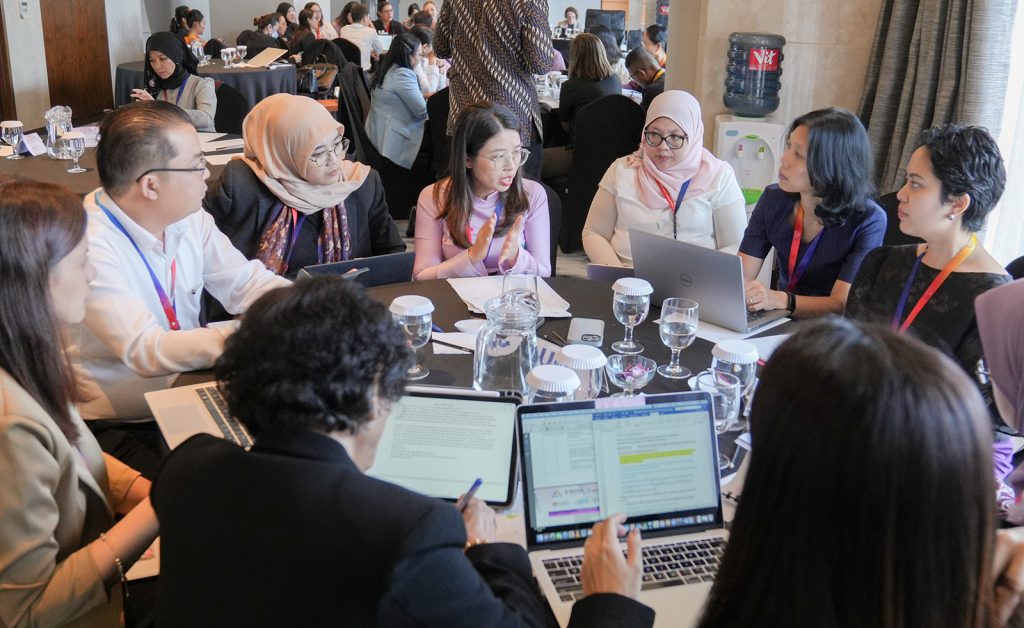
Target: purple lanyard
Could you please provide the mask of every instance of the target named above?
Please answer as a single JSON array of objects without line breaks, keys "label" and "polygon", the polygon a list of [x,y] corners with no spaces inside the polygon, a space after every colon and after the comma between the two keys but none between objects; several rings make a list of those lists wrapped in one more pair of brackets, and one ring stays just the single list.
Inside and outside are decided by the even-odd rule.
[{"label": "purple lanyard", "polygon": [[[302,226],[306,217],[306,214],[301,214],[294,208],[285,208],[291,212],[293,227],[286,255],[284,261],[284,266],[282,270],[282,274],[286,273],[290,265],[296,243]],[[318,243],[318,264],[321,260],[320,246]]]},{"label": "purple lanyard", "polygon": [[823,228],[814,238],[799,260],[789,279],[787,291],[792,292],[807,268],[819,242],[822,234],[825,232]]},{"label": "purple lanyard", "polygon": [[910,290],[919,268],[925,253],[921,253],[916,259],[914,264],[904,285],[895,310],[891,323],[892,329],[899,329],[900,325],[909,295]]}]

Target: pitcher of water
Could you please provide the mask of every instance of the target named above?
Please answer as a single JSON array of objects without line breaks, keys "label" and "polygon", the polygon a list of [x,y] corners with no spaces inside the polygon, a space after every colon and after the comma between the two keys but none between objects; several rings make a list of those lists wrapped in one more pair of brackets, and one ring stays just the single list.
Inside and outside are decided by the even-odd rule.
[{"label": "pitcher of water", "polygon": [[47,154],[49,158],[54,159],[65,160],[71,158],[66,153],[59,140],[63,134],[72,130],[72,112],[70,108],[66,106],[55,106],[48,110],[44,115],[46,122],[47,135],[46,142]]},{"label": "pitcher of water", "polygon": [[537,355],[536,328],[540,310],[540,304],[535,295],[527,290],[512,290],[489,300],[485,305],[487,321],[478,334],[474,359],[474,386],[477,390],[514,391],[525,394],[527,390],[526,377],[535,364]]}]

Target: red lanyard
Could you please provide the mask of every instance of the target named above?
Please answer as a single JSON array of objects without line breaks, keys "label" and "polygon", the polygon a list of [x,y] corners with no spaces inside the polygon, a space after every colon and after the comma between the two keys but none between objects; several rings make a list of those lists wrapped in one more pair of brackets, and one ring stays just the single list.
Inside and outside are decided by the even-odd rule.
[{"label": "red lanyard", "polygon": [[668,204],[668,208],[672,215],[673,239],[677,239],[677,228],[676,215],[681,204],[684,198],[692,179],[686,181],[682,186],[674,204],[668,190],[661,182],[655,179],[657,185],[662,196]]},{"label": "red lanyard", "polygon": [[788,263],[788,277],[787,292],[792,292],[806,269],[817,246],[824,228],[817,234],[808,247],[798,264],[798,254],[803,230],[804,214],[802,203],[798,203],[793,235],[790,248]]},{"label": "red lanyard", "polygon": [[[904,322],[897,327],[900,332],[906,331],[920,312],[944,282],[971,254],[977,245],[977,235],[973,233],[967,244],[946,264],[920,297]],[[924,254],[923,252],[918,258],[904,286],[891,326],[896,329],[905,307],[910,288]]]}]

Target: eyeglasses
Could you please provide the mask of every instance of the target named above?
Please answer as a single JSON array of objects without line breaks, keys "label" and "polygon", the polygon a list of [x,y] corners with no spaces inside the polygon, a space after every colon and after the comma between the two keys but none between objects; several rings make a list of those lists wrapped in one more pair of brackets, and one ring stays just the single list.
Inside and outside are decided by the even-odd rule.
[{"label": "eyeglasses", "polygon": [[510,153],[500,153],[494,156],[481,156],[491,162],[498,168],[518,167],[527,160],[530,154],[529,150],[521,148]]},{"label": "eyeglasses", "polygon": [[652,147],[658,147],[664,142],[671,150],[679,150],[684,146],[688,139],[687,135],[680,136],[675,134],[664,136],[657,132],[653,131],[645,131],[643,135],[645,143]]},{"label": "eyeglasses", "polygon": [[171,167],[155,168],[149,169],[145,171],[137,177],[136,182],[140,182],[143,177],[154,172],[199,172],[207,170],[208,165],[205,157],[200,157],[198,166],[193,168],[169,168]]},{"label": "eyeglasses", "polygon": [[311,156],[310,161],[318,166],[323,166],[327,163],[328,155],[332,154],[339,160],[346,156],[349,145],[349,140],[344,137],[338,137],[330,147],[316,152]]}]

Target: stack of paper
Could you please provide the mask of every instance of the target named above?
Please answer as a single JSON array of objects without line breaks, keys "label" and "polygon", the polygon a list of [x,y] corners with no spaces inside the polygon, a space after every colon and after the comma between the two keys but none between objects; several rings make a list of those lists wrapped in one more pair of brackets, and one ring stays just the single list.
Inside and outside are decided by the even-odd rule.
[{"label": "stack of paper", "polygon": [[[489,299],[500,295],[503,281],[503,277],[499,276],[448,279],[449,283],[472,312],[485,313],[484,306]],[[541,305],[541,316],[547,318],[559,318],[572,316],[569,311],[570,304],[555,292],[542,278],[538,278],[538,288]]]}]

